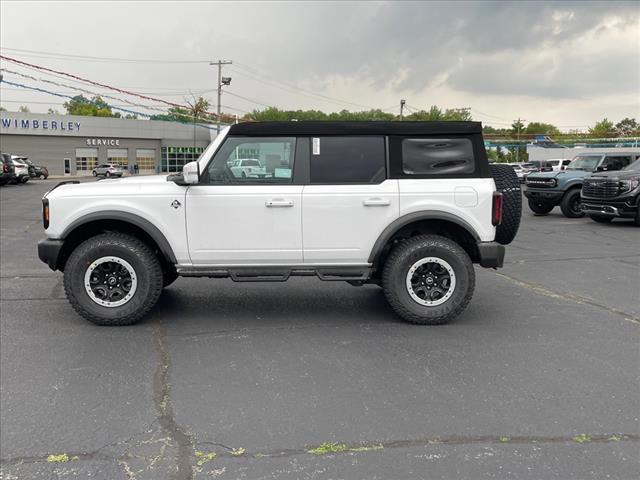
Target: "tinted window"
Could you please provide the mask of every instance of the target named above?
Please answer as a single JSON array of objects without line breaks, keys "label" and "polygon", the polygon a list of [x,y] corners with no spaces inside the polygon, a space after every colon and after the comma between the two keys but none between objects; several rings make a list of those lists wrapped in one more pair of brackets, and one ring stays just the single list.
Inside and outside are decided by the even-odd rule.
[{"label": "tinted window", "polygon": [[228,137],[208,166],[208,182],[216,184],[259,183],[283,183],[290,184],[293,180],[293,168],[296,139],[292,137]]},{"label": "tinted window", "polygon": [[383,137],[373,136],[365,137],[320,137],[312,138],[312,144],[310,160],[310,179],[311,183],[329,184],[334,183],[350,184],[365,183],[377,183],[385,180],[385,146]]},{"label": "tinted window", "polygon": [[624,168],[631,163],[631,156],[608,156],[603,163],[603,166],[606,166],[608,170],[619,170]]},{"label": "tinted window", "polygon": [[416,174],[445,175],[471,173],[474,171],[474,161],[472,143],[468,138],[407,138],[402,141],[402,166],[404,174]]}]

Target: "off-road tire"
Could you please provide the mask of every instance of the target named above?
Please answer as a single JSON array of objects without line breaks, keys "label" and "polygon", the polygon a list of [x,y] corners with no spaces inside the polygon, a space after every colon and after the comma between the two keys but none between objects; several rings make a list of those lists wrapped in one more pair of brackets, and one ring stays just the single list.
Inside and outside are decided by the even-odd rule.
[{"label": "off-road tire", "polygon": [[584,213],[579,209],[580,203],[578,205],[578,209],[576,209],[576,196],[579,202],[580,198],[580,189],[574,188],[565,193],[560,204],[561,210],[565,217],[570,218],[579,218],[584,216]]},{"label": "off-road tire", "polygon": [[[455,318],[466,308],[472,297],[475,286],[475,272],[470,258],[464,249],[450,239],[437,235],[419,235],[404,241],[399,244],[392,250],[383,267],[382,284],[387,301],[396,313],[405,320],[411,323],[425,325],[437,325],[444,324]],[[410,295],[406,284],[408,271],[414,263],[426,257],[435,257],[447,261],[455,273],[456,284],[452,296],[442,304],[435,306],[425,306],[418,303]]]},{"label": "off-road tire", "polygon": [[[640,227],[640,203],[639,203],[637,207],[637,209],[635,217],[634,222],[636,226]],[[639,199],[638,202],[640,202],[640,201]]]},{"label": "off-road tire", "polygon": [[547,215],[556,206],[550,203],[543,202],[532,199],[528,199],[528,205],[530,209],[534,214],[539,215]]},{"label": "off-road tire", "polygon": [[510,244],[514,239],[518,231],[521,219],[522,209],[522,196],[520,182],[513,168],[508,165],[490,164],[491,174],[494,179],[497,191],[503,194],[503,202],[502,221],[496,228],[496,232],[495,241],[504,245]]},{"label": "off-road tire", "polygon": [[591,214],[588,216],[594,221],[600,223],[610,223],[613,219],[613,217],[601,215]]},{"label": "off-road tire", "polygon": [[[72,253],[67,261],[64,272],[64,288],[68,299],[72,306],[81,316],[95,324],[103,326],[121,326],[135,324],[155,305],[160,295],[163,284],[162,267],[157,257],[147,244],[132,236],[121,233],[104,233],[90,238],[79,245]],[[105,307],[94,302],[89,296],[84,287],[84,279],[86,270],[92,262],[103,256],[116,256],[128,262],[134,269],[137,279],[137,288],[132,298],[126,303],[117,307]]]}]

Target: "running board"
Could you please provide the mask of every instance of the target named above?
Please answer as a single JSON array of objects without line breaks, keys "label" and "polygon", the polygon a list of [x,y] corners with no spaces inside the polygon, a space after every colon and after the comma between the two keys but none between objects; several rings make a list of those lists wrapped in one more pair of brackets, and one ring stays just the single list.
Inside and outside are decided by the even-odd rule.
[{"label": "running board", "polygon": [[261,267],[191,267],[177,267],[177,271],[180,276],[189,277],[230,278],[236,282],[282,282],[288,280],[290,276],[315,276],[324,281],[354,281],[363,282],[369,279],[371,274],[371,266],[333,266],[311,267],[283,267],[277,266],[271,267],[267,266]]}]

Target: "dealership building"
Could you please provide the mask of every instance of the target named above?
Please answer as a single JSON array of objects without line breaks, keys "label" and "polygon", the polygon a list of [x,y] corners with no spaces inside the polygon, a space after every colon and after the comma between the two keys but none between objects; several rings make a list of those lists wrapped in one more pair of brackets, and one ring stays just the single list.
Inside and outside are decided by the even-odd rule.
[{"label": "dealership building", "polygon": [[72,176],[91,175],[95,166],[107,163],[119,164],[127,171],[148,174],[180,171],[184,164],[196,159],[216,135],[215,127],[174,122],[101,117],[23,113],[2,111],[0,115],[0,148],[2,152],[27,157],[37,164],[46,166],[51,175],[68,175]]}]

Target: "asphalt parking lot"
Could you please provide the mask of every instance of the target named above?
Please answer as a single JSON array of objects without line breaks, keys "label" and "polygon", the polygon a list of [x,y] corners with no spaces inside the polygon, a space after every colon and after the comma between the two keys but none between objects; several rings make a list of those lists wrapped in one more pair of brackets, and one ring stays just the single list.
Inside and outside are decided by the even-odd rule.
[{"label": "asphalt parking lot", "polygon": [[556,208],[548,217],[533,217],[526,208],[518,239],[508,248],[506,268],[498,271],[479,269],[475,296],[465,313],[450,325],[435,327],[412,326],[395,317],[378,287],[319,282],[310,278],[294,278],[287,283],[235,284],[229,280],[177,279],[144,322],[132,327],[100,328],[78,317],[64,298],[61,273],[51,271],[37,259],[36,242],[42,237],[40,197],[56,181],[37,181],[0,188],[1,215],[0,434],[1,478],[196,479],[212,478],[281,479],[477,479],[492,478],[545,479],[640,478],[640,229],[627,222],[599,225],[587,219],[565,219]]}]

